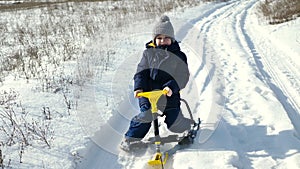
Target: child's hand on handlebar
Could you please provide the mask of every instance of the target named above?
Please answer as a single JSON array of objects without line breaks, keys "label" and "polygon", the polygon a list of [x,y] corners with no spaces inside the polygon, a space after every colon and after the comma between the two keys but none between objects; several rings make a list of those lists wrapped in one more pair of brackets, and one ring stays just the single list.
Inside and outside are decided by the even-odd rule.
[{"label": "child's hand on handlebar", "polygon": [[170,97],[171,97],[173,93],[171,89],[168,87],[164,87],[166,88],[162,89],[167,91],[167,94],[166,95]]},{"label": "child's hand on handlebar", "polygon": [[140,96],[138,96],[138,92],[139,93],[143,92],[143,90],[137,90],[135,91],[134,92],[134,97],[136,98],[140,98]]}]

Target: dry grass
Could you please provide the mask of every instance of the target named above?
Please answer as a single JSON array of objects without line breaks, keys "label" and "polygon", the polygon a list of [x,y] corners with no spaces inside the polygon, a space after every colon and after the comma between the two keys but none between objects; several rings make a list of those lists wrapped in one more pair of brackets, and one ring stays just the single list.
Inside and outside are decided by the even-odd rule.
[{"label": "dry grass", "polygon": [[276,24],[286,22],[294,19],[300,16],[300,1],[298,0],[279,0],[275,1],[269,0],[265,0],[261,2],[258,7],[260,13],[267,19],[270,24]]},{"label": "dry grass", "polygon": [[[193,6],[199,4],[200,0],[190,0],[186,1],[182,0],[150,1],[145,0],[123,1],[106,1],[107,6],[100,5],[102,0],[54,0],[50,2],[40,2],[36,0],[28,0],[19,3],[0,5],[0,10],[3,14],[12,13],[7,17],[0,20],[0,29],[1,33],[0,40],[0,44],[2,47],[0,51],[0,83],[9,72],[13,71],[17,71],[20,76],[29,79],[33,78],[38,79],[46,77],[45,74],[49,75],[50,67],[57,69],[63,62],[70,60],[75,60],[86,52],[83,44],[85,44],[96,36],[100,39],[104,38],[107,34],[112,38],[118,34],[111,32],[122,32],[122,29],[126,29],[126,25],[130,24],[139,20],[152,19],[165,12],[184,6]],[[100,61],[107,62],[107,58]],[[55,72],[50,74],[55,77]],[[19,20],[25,17],[23,22]],[[103,55],[103,59],[108,57]],[[104,44],[106,39],[103,39]],[[104,62],[103,65],[108,65]],[[42,66],[47,65],[47,67]]]}]

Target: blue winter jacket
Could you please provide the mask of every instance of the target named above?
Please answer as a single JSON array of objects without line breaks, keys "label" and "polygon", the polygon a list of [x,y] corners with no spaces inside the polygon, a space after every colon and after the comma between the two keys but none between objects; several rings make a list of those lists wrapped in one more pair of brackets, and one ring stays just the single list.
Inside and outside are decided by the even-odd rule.
[{"label": "blue winter jacket", "polygon": [[[173,93],[171,97],[166,97],[166,105],[163,103],[167,108],[180,107],[180,95],[179,91],[185,87],[189,79],[190,74],[188,69],[187,58],[185,54],[181,51],[179,45],[177,41],[172,42],[170,46],[156,47],[152,41],[151,41],[146,44],[146,48],[143,53],[142,59],[138,65],[136,73],[134,76],[134,90],[138,90],[140,89],[144,91],[151,91],[157,89],[161,90],[167,86],[171,89]],[[148,99],[144,98],[140,98],[139,101],[140,106],[146,104],[150,105]]]}]

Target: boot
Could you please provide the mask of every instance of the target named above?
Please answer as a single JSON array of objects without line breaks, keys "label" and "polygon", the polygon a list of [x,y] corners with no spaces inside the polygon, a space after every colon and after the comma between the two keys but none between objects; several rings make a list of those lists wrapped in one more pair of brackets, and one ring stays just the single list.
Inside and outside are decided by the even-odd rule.
[{"label": "boot", "polygon": [[124,137],[119,146],[120,148],[121,149],[125,151],[130,151],[136,149],[143,148],[147,147],[147,144],[142,141],[142,139],[138,138],[128,138]]},{"label": "boot", "polygon": [[123,138],[123,139],[120,144],[119,146],[120,148],[121,149],[125,151],[130,151],[130,143],[129,139]]},{"label": "boot", "polygon": [[198,123],[194,123],[194,124],[188,132],[186,136],[184,137],[183,138],[180,142],[177,143],[180,145],[184,145],[193,144],[194,140],[196,137],[198,131],[200,127],[200,123],[201,123],[200,119],[198,119]]},{"label": "boot", "polygon": [[186,145],[193,144],[195,136],[197,135],[195,133],[198,131],[190,130],[189,130],[187,135],[184,137],[182,137],[184,138],[177,143],[180,145]]}]

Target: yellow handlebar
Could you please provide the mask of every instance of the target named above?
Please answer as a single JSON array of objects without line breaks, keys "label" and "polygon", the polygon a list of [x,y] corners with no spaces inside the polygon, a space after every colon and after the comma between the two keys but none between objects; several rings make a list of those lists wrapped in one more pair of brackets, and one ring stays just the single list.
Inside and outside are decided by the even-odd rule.
[{"label": "yellow handlebar", "polygon": [[166,95],[168,91],[166,90],[156,90],[158,91],[142,92],[137,94],[137,96],[142,97],[148,98],[151,105],[151,112],[153,113],[157,113],[158,109],[157,108],[157,104],[158,100],[162,95]]}]

